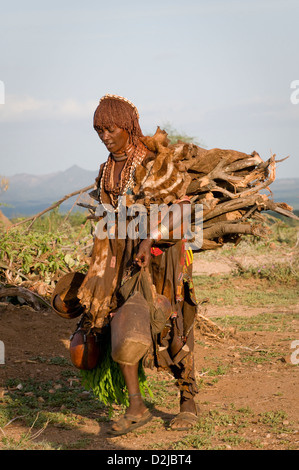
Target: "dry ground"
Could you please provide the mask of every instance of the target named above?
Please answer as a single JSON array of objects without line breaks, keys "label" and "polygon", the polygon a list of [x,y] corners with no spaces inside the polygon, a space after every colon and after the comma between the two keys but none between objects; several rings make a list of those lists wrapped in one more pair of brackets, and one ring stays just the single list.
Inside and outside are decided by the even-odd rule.
[{"label": "dry ground", "polygon": [[[142,428],[122,437],[111,437],[106,433],[110,426],[107,407],[102,406],[88,393],[81,388],[77,372],[70,363],[68,350],[69,338],[76,325],[76,320],[64,320],[51,311],[35,311],[28,307],[2,302],[0,306],[0,340],[5,344],[5,364],[0,366],[0,449],[22,449],[145,450],[250,449],[279,450],[298,449],[299,437],[298,388],[298,365],[294,364],[299,357],[291,347],[294,340],[299,340],[299,305],[253,308],[241,306],[227,307],[207,304],[203,312],[206,317],[214,320],[228,315],[241,320],[239,324],[220,324],[224,334],[216,335],[204,334],[197,323],[195,331],[195,359],[199,391],[197,400],[200,410],[200,420],[197,426],[189,431],[172,431],[167,429],[167,424],[178,411],[177,390],[171,376],[164,372],[146,371],[149,383],[155,395],[154,401],[147,399],[153,413],[153,420]],[[219,271],[227,269],[227,261],[217,266],[200,264],[199,272]],[[114,419],[124,410],[119,406],[114,406]]]}]

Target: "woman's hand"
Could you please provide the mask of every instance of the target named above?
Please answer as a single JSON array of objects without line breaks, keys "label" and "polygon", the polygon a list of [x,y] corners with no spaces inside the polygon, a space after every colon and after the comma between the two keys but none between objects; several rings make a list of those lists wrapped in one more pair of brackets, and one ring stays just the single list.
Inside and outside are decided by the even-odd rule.
[{"label": "woman's hand", "polygon": [[153,240],[149,239],[145,239],[140,243],[138,252],[135,258],[135,262],[141,267],[145,267],[149,266],[151,255],[151,248],[153,241]]}]

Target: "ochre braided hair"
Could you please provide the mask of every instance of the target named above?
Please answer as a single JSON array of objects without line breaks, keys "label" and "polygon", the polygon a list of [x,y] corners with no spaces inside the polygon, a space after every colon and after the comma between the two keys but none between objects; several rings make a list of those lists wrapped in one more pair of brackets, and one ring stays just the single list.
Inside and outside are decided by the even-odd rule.
[{"label": "ochre braided hair", "polygon": [[114,125],[127,131],[129,135],[131,143],[137,145],[138,139],[143,136],[139,123],[139,116],[137,108],[127,99],[117,95],[106,94],[102,97],[94,114],[94,127],[96,130],[110,127]]}]

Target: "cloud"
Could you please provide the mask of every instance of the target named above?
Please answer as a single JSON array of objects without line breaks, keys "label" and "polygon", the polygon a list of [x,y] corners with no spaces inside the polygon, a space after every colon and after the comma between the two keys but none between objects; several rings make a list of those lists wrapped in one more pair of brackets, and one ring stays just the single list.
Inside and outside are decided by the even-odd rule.
[{"label": "cloud", "polygon": [[[207,127],[212,126],[217,127],[221,126],[224,129],[243,128],[246,126],[253,129],[262,127],[274,129],[278,127],[282,127],[298,126],[299,120],[299,105],[293,105],[290,100],[290,97],[286,95],[284,99],[276,99],[272,97],[257,97],[247,101],[246,100],[231,104],[215,106],[205,110],[201,117],[201,123]],[[198,114],[196,119],[199,120]]]},{"label": "cloud", "polygon": [[57,101],[40,99],[30,96],[24,96],[6,95],[5,104],[0,109],[0,122],[26,122],[38,119],[46,120],[50,119],[57,120],[89,118],[93,113],[97,105],[97,101],[80,102],[72,98]]}]

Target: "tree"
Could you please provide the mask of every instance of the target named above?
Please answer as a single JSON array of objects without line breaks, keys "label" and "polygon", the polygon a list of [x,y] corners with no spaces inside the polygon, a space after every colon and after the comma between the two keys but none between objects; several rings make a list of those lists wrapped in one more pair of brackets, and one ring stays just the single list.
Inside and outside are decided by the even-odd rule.
[{"label": "tree", "polygon": [[199,146],[204,147],[206,147],[200,142],[198,142],[196,138],[188,135],[182,132],[180,132],[176,129],[168,122],[164,123],[166,124],[161,125],[161,129],[165,130],[167,132],[169,141],[170,141],[170,144],[175,144],[179,142],[179,141],[187,143],[192,143]]}]

